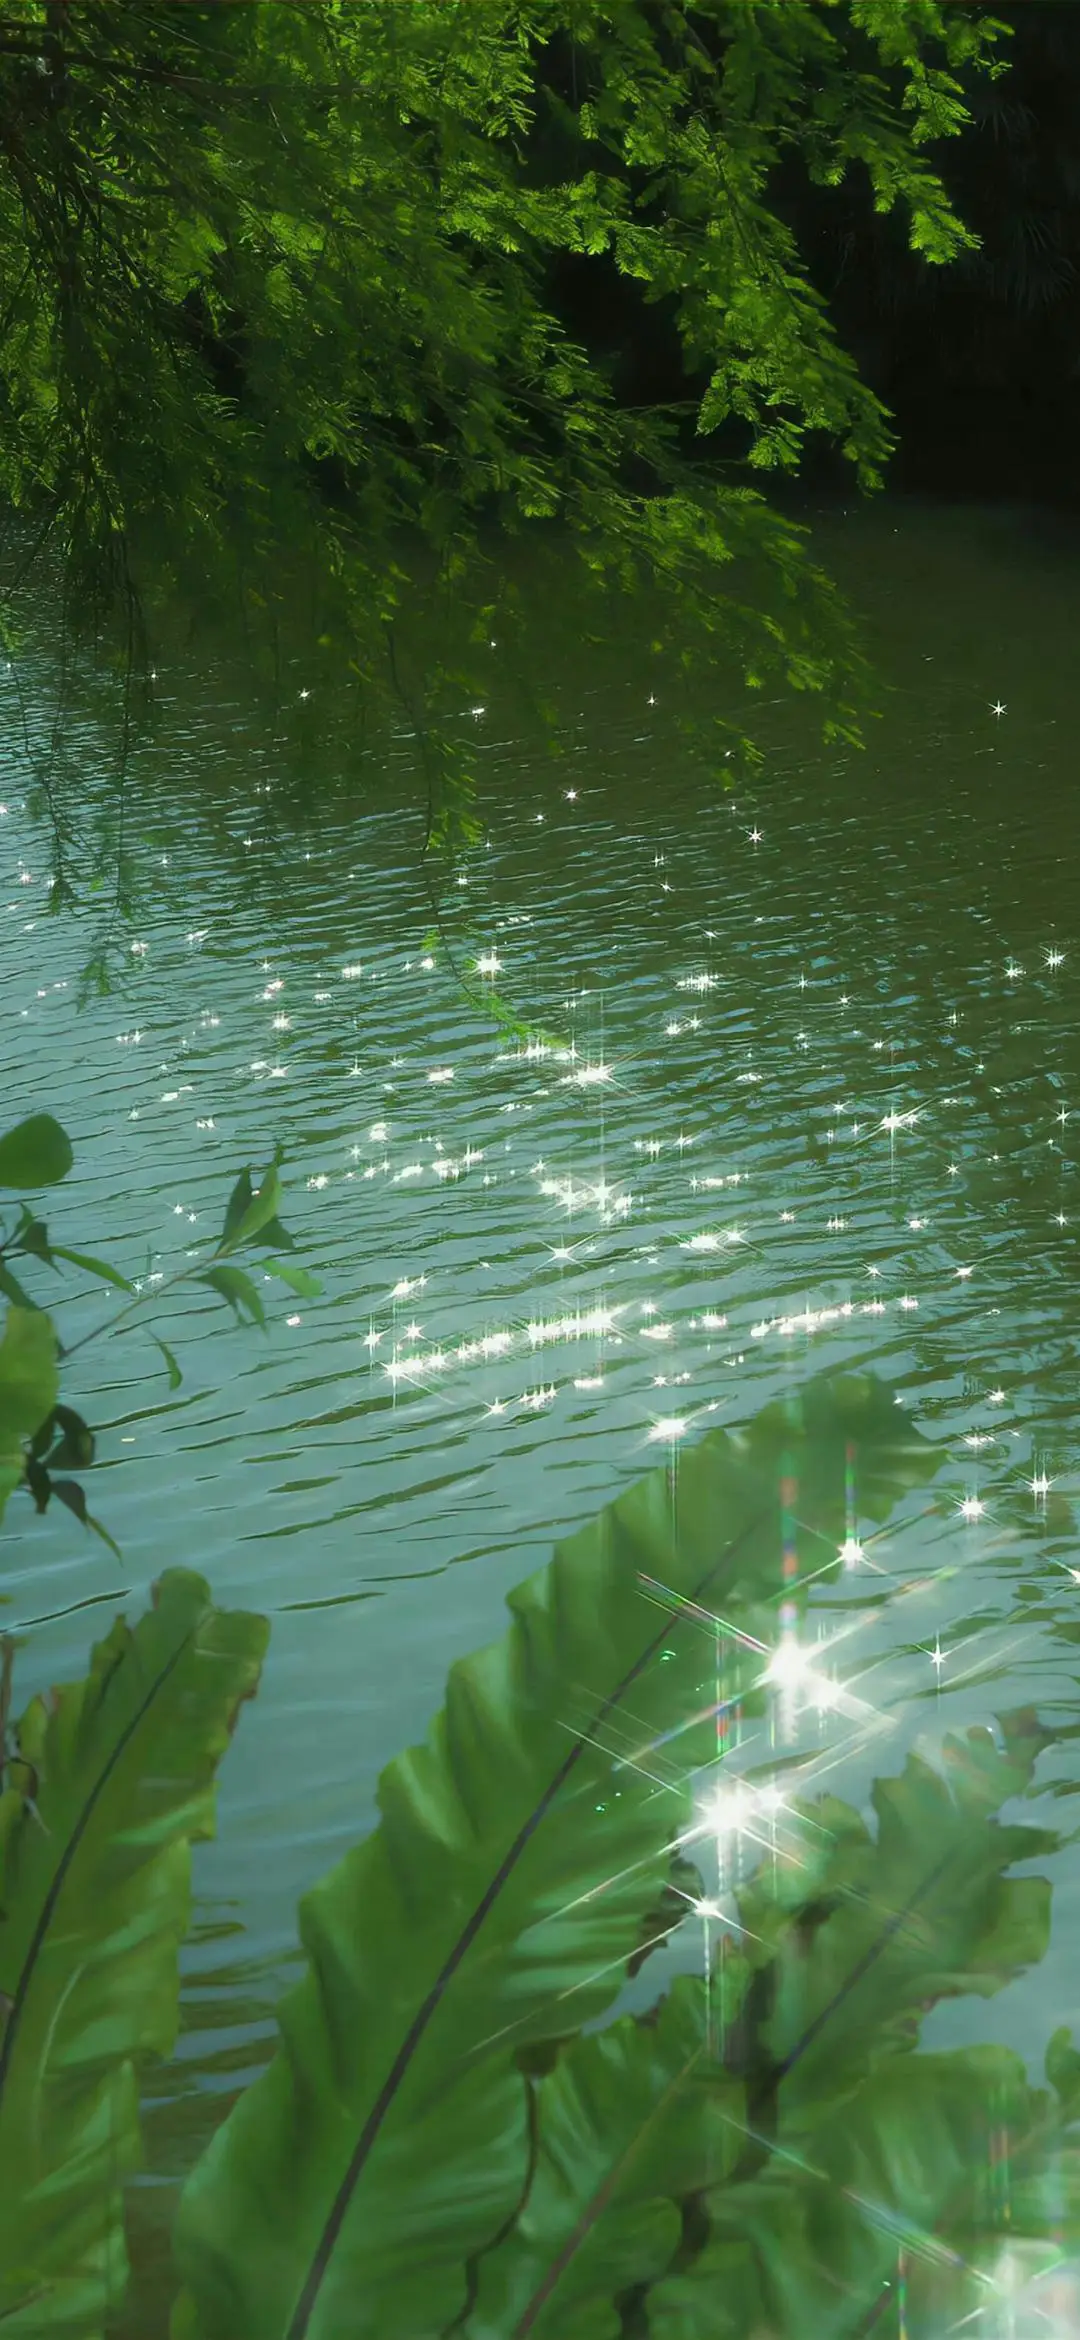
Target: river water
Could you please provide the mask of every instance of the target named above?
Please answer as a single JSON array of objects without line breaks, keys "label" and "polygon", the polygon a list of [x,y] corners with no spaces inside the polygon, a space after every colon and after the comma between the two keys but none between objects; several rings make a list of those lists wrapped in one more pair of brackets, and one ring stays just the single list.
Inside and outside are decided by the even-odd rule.
[{"label": "river water", "polygon": [[[452,1660],[502,1630],[504,1594],[567,1532],[681,1442],[749,1415],[805,1374],[853,1359],[874,1367],[941,1454],[937,1481],[905,1505],[875,1559],[898,1584],[919,1578],[877,1741],[829,1784],[856,1797],[913,1743],[1032,1695],[1072,1692],[1061,1651],[1018,1623],[1017,1582],[1072,1584],[1080,1087],[1080,824],[1074,762],[1080,695],[1080,541],[1031,512],[889,504],[817,515],[818,553],[866,616],[887,691],[864,754],[822,749],[804,701],[760,710],[769,763],[754,787],[729,799],[690,761],[674,727],[679,684],[616,643],[602,663],[533,634],[565,751],[553,762],[505,689],[497,655],[475,730],[484,838],[466,857],[443,913],[444,932],[478,992],[491,979],[557,1048],[507,1038],[464,998],[433,928],[419,857],[422,823],[407,726],[368,760],[362,788],[342,775],[349,693],[295,662],[268,701],[233,652],[163,659],[150,738],[132,753],[125,820],[140,891],[121,985],[77,1008],[92,921],[45,914],[46,836],[27,808],[26,732],[43,739],[52,713],[47,660],[9,674],[0,828],[3,1119],[52,1108],[73,1135],[77,1171],[48,1204],[54,1235],[160,1277],[219,1224],[235,1170],[285,1145],[289,1224],[325,1290],[312,1302],[265,1282],[270,1332],[239,1328],[205,1292],[171,1295],[147,1320],[180,1354],[178,1392],[143,1334],[96,1340],[74,1362],[67,1392],[100,1430],[91,1504],[122,1546],[123,1565],[62,1511],[31,1523],[12,1504],[0,1551],[24,1693],[82,1668],[89,1641],[170,1562],[203,1570],[221,1602],[266,1610],[274,1628],[263,1684],[222,1769],[218,1842],[199,1851],[181,2054],[150,2127],[151,2169],[177,2168],[206,2128],[206,2092],[230,2088],[267,2052],[272,1998],[296,1971],[296,1898],[370,1825],[379,1766],[427,1727]],[[1076,1864],[1059,1863],[1054,1944],[1037,1986],[950,2015],[951,2037],[1006,2037],[1036,2056],[1053,2022],[1080,2017],[1068,1932]],[[110,800],[116,735],[89,703],[69,714],[64,749],[87,809]],[[74,1338],[111,1308],[72,1280],[64,1331]],[[986,1630],[952,1650],[950,1627],[983,1604]]]}]

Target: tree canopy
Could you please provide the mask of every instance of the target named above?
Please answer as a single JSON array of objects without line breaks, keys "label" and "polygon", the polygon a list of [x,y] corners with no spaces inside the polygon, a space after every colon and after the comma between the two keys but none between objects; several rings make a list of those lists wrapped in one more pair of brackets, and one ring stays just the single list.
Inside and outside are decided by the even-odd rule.
[{"label": "tree canopy", "polygon": [[[1008,26],[970,6],[923,0],[174,0],[8,0],[0,13],[0,495],[8,509],[0,555],[8,623],[35,564],[51,564],[70,629],[119,613],[136,664],[149,597],[177,582],[236,598],[274,623],[299,561],[312,563],[333,643],[375,695],[393,688],[393,621],[414,595],[417,548],[429,587],[479,643],[505,596],[498,542],[521,531],[575,545],[585,578],[603,589],[657,588],[665,640],[686,666],[733,653],[751,689],[771,678],[822,697],[826,737],[855,739],[865,669],[852,622],[798,527],[766,498],[763,481],[796,472],[809,433],[835,440],[861,489],[879,486],[891,446],[887,413],[840,342],[770,186],[790,157],[819,189],[865,174],[878,212],[898,212],[913,250],[941,265],[973,244],[924,148],[967,123],[972,85],[1007,70],[996,45]],[[664,406],[619,405],[606,376],[560,321],[550,273],[565,254],[596,270],[612,265],[679,334],[689,395]],[[469,773],[442,740],[431,825],[464,819]],[[426,675],[421,742],[435,745],[461,661]],[[722,707],[715,721],[737,765],[754,744]]]}]

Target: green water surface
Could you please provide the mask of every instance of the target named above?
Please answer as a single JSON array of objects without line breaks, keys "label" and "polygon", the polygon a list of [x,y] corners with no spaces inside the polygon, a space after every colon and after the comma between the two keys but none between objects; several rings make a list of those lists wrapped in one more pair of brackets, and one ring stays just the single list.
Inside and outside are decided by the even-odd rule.
[{"label": "green water surface", "polygon": [[[757,719],[771,756],[755,786],[729,798],[679,741],[679,678],[650,665],[636,641],[587,652],[564,611],[538,614],[528,648],[557,707],[562,755],[554,761],[516,703],[498,659],[475,726],[484,839],[465,859],[443,910],[446,940],[479,992],[492,979],[561,1050],[507,1040],[464,998],[433,927],[420,850],[424,812],[407,723],[355,762],[351,686],[294,659],[266,690],[233,644],[161,657],[150,729],[131,755],[124,820],[140,891],[121,985],[79,1011],[76,990],[97,913],[46,915],[47,840],[31,809],[31,754],[46,752],[56,683],[44,652],[7,676],[0,859],[3,1119],[50,1107],[73,1135],[77,1172],[48,1208],[53,1234],[162,1276],[219,1225],[232,1175],[285,1143],[291,1225],[325,1292],[309,1303],[267,1282],[268,1338],[194,1290],[149,1316],[183,1361],[179,1392],[139,1333],[93,1343],[73,1364],[67,1394],[100,1429],[91,1501],[122,1547],[123,1567],[63,1511],[38,1521],[13,1502],[0,1550],[24,1693],[82,1668],[90,1638],[172,1562],[204,1570],[221,1602],[268,1611],[274,1628],[264,1682],[223,1768],[218,1842],[199,1851],[182,2049],[150,2130],[151,2173],[177,2168],[206,2127],[206,2092],[229,2088],[267,2052],[272,1999],[296,1970],[296,1899],[371,1822],[379,1767],[427,1726],[452,1659],[501,1631],[504,1593],[624,1485],[712,1425],[737,1423],[806,1373],[852,1360],[874,1368],[941,1454],[939,1478],[869,1551],[865,1589],[897,1593],[843,1649],[865,1713],[802,1720],[837,1757],[829,1786],[856,1799],[915,1742],[1029,1697],[1070,1691],[1065,1652],[1024,1628],[1019,1585],[1070,1579],[1078,1422],[1076,1130],[1080,1129],[1080,539],[1029,512],[886,505],[818,516],[818,551],[867,618],[887,690],[865,754],[823,750],[805,701],[765,704]],[[948,2015],[948,2037],[1005,2037],[1037,2057],[1053,2024],[1080,2019],[1070,1935],[1079,1871],[1067,1855],[1056,1878],[1055,1944],[1033,1984]],[[89,700],[68,713],[62,755],[86,815],[115,801],[116,734]],[[66,1338],[110,1314],[108,1296],[71,1283]],[[953,1627],[983,1604],[986,1630],[956,1643]]]}]

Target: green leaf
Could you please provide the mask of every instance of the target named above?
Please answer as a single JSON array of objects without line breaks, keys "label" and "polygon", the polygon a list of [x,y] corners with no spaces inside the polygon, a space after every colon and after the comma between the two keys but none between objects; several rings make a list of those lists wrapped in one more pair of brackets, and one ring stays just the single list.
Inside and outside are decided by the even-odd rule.
[{"label": "green leaf", "polygon": [[830,1797],[792,1804],[792,1816],[806,1821],[738,1897],[741,1923],[773,1961],[770,1980],[771,2015],[761,2034],[789,2107],[804,2106],[807,2120],[818,2120],[824,2104],[861,2088],[869,2066],[911,2049],[923,2012],[946,1997],[994,1993],[1043,1956],[1049,1940],[1051,1888],[1044,1877],[1007,1878],[1010,1865],[1060,1848],[1058,1831],[1001,1822],[994,1816],[1002,1802],[1029,1791],[1037,1758],[1049,1740],[1027,1709],[1000,1718],[1002,1749],[983,1726],[944,1741],[940,1770],[913,1753],[898,1778],[878,1779],[870,1794],[879,1824],[875,1838],[853,1810]]},{"label": "green leaf", "polygon": [[274,1259],[268,1259],[263,1263],[266,1273],[282,1281],[301,1297],[312,1298],[320,1295],[323,1288],[318,1278],[305,1269]]},{"label": "green leaf", "polygon": [[235,1240],[241,1225],[252,1204],[253,1190],[250,1169],[246,1167],[239,1174],[227,1204],[221,1240],[223,1246]]},{"label": "green leaf", "polygon": [[221,1265],[204,1270],[195,1280],[213,1288],[233,1306],[239,1322],[246,1318],[264,1327],[266,1323],[265,1312],[261,1298],[250,1277],[235,1267]]},{"label": "green leaf", "polygon": [[[405,2340],[444,2331],[469,2305],[463,2264],[508,2229],[522,2202],[529,2165],[529,2088],[520,2055],[594,2021],[615,1998],[672,1871],[673,1850],[694,1828],[694,1775],[717,1754],[717,1704],[764,1712],[763,1652],[777,1637],[779,1607],[800,1601],[821,1570],[823,1539],[844,1528],[845,1475],[852,1467],[869,1517],[937,1470],[935,1449],[899,1427],[887,1393],[854,1379],[807,1394],[815,1450],[810,1454],[796,1409],[772,1409],[751,1434],[714,1434],[679,1455],[677,1491],[664,1465],[559,1548],[550,1566],[510,1595],[511,1627],[499,1645],[455,1665],[428,1743],[391,1763],[379,1784],[380,1825],[301,1903],[300,1928],[311,1971],[281,2007],[282,2049],[229,2115],[185,2187],[174,2238],[183,2289],[174,2311],[173,2340],[359,2340]],[[786,1574],[775,1456],[803,1486],[790,1530],[801,1576]]]},{"label": "green leaf", "polygon": [[39,1258],[47,1264],[52,1264],[53,1252],[48,1237],[47,1228],[44,1222],[37,1219],[23,1205],[21,1213],[19,1232],[20,1246],[23,1252]]},{"label": "green leaf", "polygon": [[0,1294],[19,1307],[29,1311],[38,1311],[39,1304],[35,1302],[12,1271],[0,1259]]},{"label": "green leaf", "polygon": [[745,1988],[746,1963],[734,1952],[711,1978],[680,1976],[653,2020],[626,2018],[575,2043],[535,2090],[534,2161],[526,2206],[501,2244],[480,2259],[475,2304],[462,2327],[462,2340],[501,2340],[526,2330],[536,2340],[618,2340],[623,2326],[614,2298],[664,2274],[682,2240],[681,2198],[717,2184],[735,2167],[744,2143],[742,2085],[723,2068],[719,2051]]},{"label": "green leaf", "polygon": [[95,1459],[95,1438],[87,1424],[77,1412],[65,1405],[58,1404],[54,1410],[54,1418],[62,1433],[59,1443],[48,1456],[50,1468],[89,1468]]},{"label": "green leaf", "polygon": [[30,1439],[49,1415],[55,1403],[58,1385],[57,1344],[54,1326],[45,1311],[9,1306],[0,1343],[0,1519],[9,1495],[23,1477],[23,1442]]},{"label": "green leaf", "polygon": [[[199,1576],[173,1569],[154,1586],[152,1608],[132,1629],[121,1617],[93,1653],[87,1678],[32,1700],[18,1727],[9,1788],[0,1798],[0,1987],[6,2018],[0,2017],[0,2312],[14,2340],[96,2340],[125,2282],[122,2185],[139,2163],[138,2072],[147,2057],[171,2054],[178,2027],[178,1949],[189,1920],[191,1842],[213,1835],[214,1775],[242,1702],[256,1691],[269,1631],[264,1618],[215,1609]],[[37,1818],[27,1810],[27,1789],[35,1794]]]},{"label": "green leaf", "polygon": [[266,1172],[258,1189],[253,1191],[250,1173],[245,1167],[237,1180],[227,1207],[220,1249],[232,1250],[259,1237],[264,1241],[272,1240],[267,1233],[271,1223],[276,1223],[283,1199],[283,1190],[276,1166],[271,1166]]},{"label": "green leaf", "polygon": [[1047,2080],[1058,2096],[1068,2117],[1075,2118],[1080,2111],[1080,2054],[1074,2046],[1069,2028],[1064,2026],[1055,2030],[1046,2049],[1044,2065]]},{"label": "green leaf", "polygon": [[36,1458],[31,1450],[24,1458],[24,1472],[23,1483],[33,1499],[35,1509],[39,1516],[46,1512],[53,1491],[52,1484],[48,1471]]},{"label": "green leaf", "polygon": [[113,1266],[93,1256],[58,1245],[52,1245],[52,1254],[55,1259],[62,1259],[116,1288],[130,1294],[135,1292],[135,1285]]},{"label": "green leaf", "polygon": [[29,1116],[0,1138],[0,1186],[18,1189],[32,1189],[60,1182],[72,1168],[74,1157],[70,1141],[62,1127],[50,1114]]},{"label": "green leaf", "polygon": [[158,1347],[166,1363],[170,1390],[180,1387],[182,1382],[182,1373],[173,1351],[157,1334],[150,1332],[149,1336]]},{"label": "green leaf", "polygon": [[[942,2055],[911,2057],[881,2068],[853,2104],[820,2125],[809,2145],[798,2135],[789,2143],[783,2123],[755,2175],[707,2193],[708,2241],[691,2263],[658,2282],[649,2296],[649,2340],[740,2340],[766,2332],[772,2340],[851,2340],[872,2329],[896,2279],[898,2242],[919,2237],[917,2256],[928,2256],[952,2209],[962,2221],[989,2208],[990,2137],[996,2107],[1026,2105],[1030,2094],[1021,2060],[1006,2048],[979,2047]],[[932,2317],[925,2329],[954,2329]]]},{"label": "green leaf", "polygon": [[51,1467],[85,1469],[93,1463],[95,1452],[94,1435],[81,1415],[71,1407],[58,1402],[44,1419],[29,1442],[30,1454],[36,1460],[47,1460]]},{"label": "green leaf", "polygon": [[260,1232],[254,1237],[249,1239],[261,1246],[277,1249],[292,1250],[296,1248],[295,1239],[276,1216],[263,1226]]},{"label": "green leaf", "polygon": [[85,1523],[99,1538],[108,1548],[118,1560],[122,1560],[121,1548],[111,1534],[97,1518],[87,1510],[85,1514]]},{"label": "green leaf", "polygon": [[85,1525],[88,1516],[85,1492],[80,1483],[73,1480],[62,1480],[52,1479],[52,1493]]},{"label": "green leaf", "polygon": [[1035,2237],[1077,2232],[1080,2204],[1080,2059],[1067,2028],[1061,2027],[1053,2034],[1045,2052],[1045,2071],[1054,2097],[1041,2090],[1032,2092],[1032,2117],[1027,2124],[1027,2135],[1015,2125],[1010,2136],[1010,2220],[1019,2234]]}]

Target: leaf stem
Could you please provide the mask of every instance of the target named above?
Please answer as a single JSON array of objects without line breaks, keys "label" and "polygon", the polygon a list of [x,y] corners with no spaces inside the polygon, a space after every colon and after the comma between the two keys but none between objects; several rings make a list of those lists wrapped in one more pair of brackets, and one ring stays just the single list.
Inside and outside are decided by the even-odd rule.
[{"label": "leaf stem", "polygon": [[[122,1325],[124,1319],[141,1306],[149,1295],[145,1290],[139,1292],[109,1319],[104,1319],[69,1347],[60,1349],[65,1363],[103,1332],[116,1329]],[[190,1277],[228,1257],[228,1249],[218,1245],[209,1255],[205,1255],[199,1266],[187,1266],[165,1281],[156,1289],[155,1297],[162,1297]]]}]

